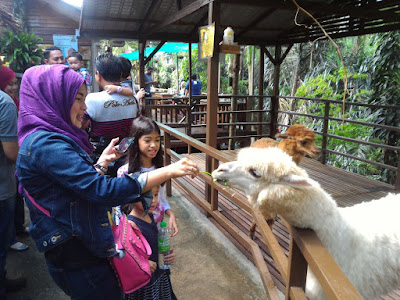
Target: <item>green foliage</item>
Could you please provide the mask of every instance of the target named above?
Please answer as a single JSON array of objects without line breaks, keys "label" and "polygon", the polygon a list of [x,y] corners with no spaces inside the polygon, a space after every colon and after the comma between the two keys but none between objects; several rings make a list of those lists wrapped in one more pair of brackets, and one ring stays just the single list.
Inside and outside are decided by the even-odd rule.
[{"label": "green foliage", "polygon": [[[206,92],[207,90],[207,63],[202,61],[198,61],[198,49],[192,49],[192,74],[196,74],[199,81],[200,80],[202,84],[202,92]],[[187,82],[189,78],[189,58],[188,53],[186,53],[181,61],[181,67],[179,71],[179,78]]]},{"label": "green foliage", "polygon": [[[376,35],[372,42],[376,45],[375,55],[372,60],[371,67],[372,76],[371,87],[374,90],[369,103],[380,105],[400,105],[400,62],[399,58],[400,50],[400,31],[393,32],[385,33]],[[380,109],[376,116],[375,122],[380,124],[398,127],[400,126],[400,114],[399,110],[393,109]],[[376,138],[387,141],[387,144],[393,146],[400,146],[400,133],[377,128],[373,133]],[[399,156],[397,151],[387,150],[384,153],[384,163],[394,166],[398,165]],[[388,183],[393,183],[395,179],[394,173],[386,171],[382,173]]]},{"label": "green foliage", "polygon": [[337,81],[333,75],[328,75],[322,74],[315,77],[311,77],[300,87],[298,89],[295,96],[302,97],[317,98],[330,99],[334,94],[334,90],[330,83]]},{"label": "green foliage", "polygon": [[24,33],[20,33],[16,34],[4,29],[3,35],[0,39],[0,43],[1,47],[0,52],[5,55],[5,62],[9,63],[10,68],[19,73],[23,73],[27,69],[32,66],[41,62],[43,51],[37,44],[39,42],[43,40],[41,38],[37,38],[34,34]]}]

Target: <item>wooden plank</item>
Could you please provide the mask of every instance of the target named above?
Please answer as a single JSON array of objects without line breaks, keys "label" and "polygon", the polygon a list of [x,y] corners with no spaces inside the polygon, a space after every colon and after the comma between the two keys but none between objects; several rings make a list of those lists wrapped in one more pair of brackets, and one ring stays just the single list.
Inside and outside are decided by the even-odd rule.
[{"label": "wooden plank", "polygon": [[329,254],[328,250],[323,246],[321,242],[318,243],[314,238],[315,234],[313,231],[305,229],[297,229],[292,232],[293,238],[307,261],[314,274],[320,279],[320,283],[327,295],[329,299],[335,299],[339,300],[346,299],[353,300],[358,299],[362,299],[360,295],[340,268]]}]

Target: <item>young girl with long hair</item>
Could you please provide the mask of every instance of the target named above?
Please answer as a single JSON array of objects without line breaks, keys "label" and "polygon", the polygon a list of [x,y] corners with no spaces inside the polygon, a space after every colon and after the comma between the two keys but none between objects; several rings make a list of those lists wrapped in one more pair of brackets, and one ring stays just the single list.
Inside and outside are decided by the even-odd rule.
[{"label": "young girl with long hair", "polygon": [[[128,163],[118,169],[117,176],[120,177],[125,174],[136,173],[144,173],[163,167],[163,152],[161,148],[161,143],[160,130],[155,121],[147,117],[142,116],[137,118],[133,121],[130,136],[135,138],[135,140],[127,155],[128,159]],[[168,226],[174,236],[178,233],[178,229],[175,215],[172,210],[166,198],[165,187],[163,184],[160,188],[158,204],[153,213],[155,219],[157,224],[161,222],[165,213],[169,218]],[[128,215],[130,211],[129,208],[124,211]]]}]

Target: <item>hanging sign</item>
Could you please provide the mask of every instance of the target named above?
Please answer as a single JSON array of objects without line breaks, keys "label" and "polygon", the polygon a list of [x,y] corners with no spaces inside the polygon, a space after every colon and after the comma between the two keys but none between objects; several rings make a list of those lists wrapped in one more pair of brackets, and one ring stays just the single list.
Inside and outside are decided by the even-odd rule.
[{"label": "hanging sign", "polygon": [[205,26],[199,28],[199,42],[200,40],[199,47],[199,58],[202,59],[211,58],[213,55],[214,48],[215,28],[215,23],[213,23],[213,24]]},{"label": "hanging sign", "polygon": [[78,51],[78,41],[76,36],[72,35],[61,35],[53,34],[53,42],[54,46],[56,46],[60,48],[65,58],[66,56],[67,58],[67,53],[69,49],[73,48],[76,51]]}]

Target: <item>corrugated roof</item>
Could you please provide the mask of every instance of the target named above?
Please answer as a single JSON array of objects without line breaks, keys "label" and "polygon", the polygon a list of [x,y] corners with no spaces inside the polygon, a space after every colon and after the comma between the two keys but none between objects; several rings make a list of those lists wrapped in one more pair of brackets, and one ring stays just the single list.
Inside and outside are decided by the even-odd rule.
[{"label": "corrugated roof", "polygon": [[[206,25],[208,21],[208,6],[213,0],[84,0],[80,26],[81,36],[106,39],[134,39],[161,40],[185,42],[198,42],[198,27]],[[215,0],[221,3],[220,14],[221,29],[231,26],[235,32],[235,41],[243,45],[264,45],[287,44],[314,40],[323,35],[322,31],[309,16],[302,12],[298,13],[297,22],[308,26],[299,26],[295,24],[296,7],[292,0]],[[298,4],[309,12],[324,26],[326,30],[333,38],[396,30],[400,29],[400,4],[399,0],[368,1],[364,0],[332,0],[328,1],[320,0],[297,0]]]}]

